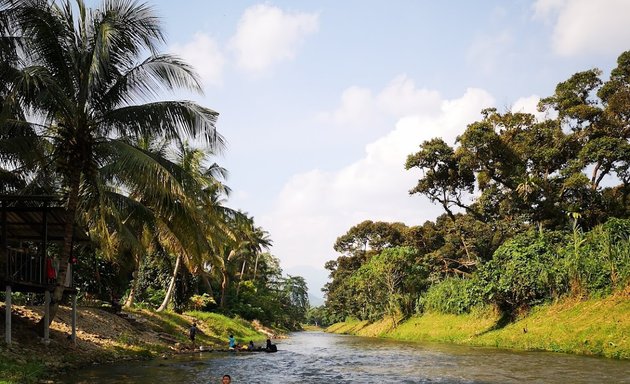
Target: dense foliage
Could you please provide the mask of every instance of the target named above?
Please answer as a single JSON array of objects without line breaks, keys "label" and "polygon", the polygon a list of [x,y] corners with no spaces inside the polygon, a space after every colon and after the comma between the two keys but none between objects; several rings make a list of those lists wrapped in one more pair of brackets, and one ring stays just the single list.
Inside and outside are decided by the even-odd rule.
[{"label": "dense foliage", "polygon": [[326,307],[311,315],[320,321],[341,321],[348,317],[371,319],[392,315],[405,317],[417,312],[432,311],[457,314],[469,312],[479,306],[491,304],[508,314],[566,295],[584,296],[603,295],[626,288],[630,282],[630,218],[630,51],[621,54],[608,80],[603,80],[598,68],[577,73],[557,86],[553,95],[540,101],[538,110],[546,112],[546,118],[538,119],[532,113],[501,112],[493,108],[482,110],[482,120],[469,124],[452,146],[439,137],[421,143],[419,151],[408,156],[405,169],[421,171],[421,177],[409,193],[424,195],[444,209],[443,215],[420,226],[367,221],[354,226],[335,243],[335,250],[342,255],[326,264],[331,280],[324,289],[327,296]]},{"label": "dense foliage", "polygon": [[[0,194],[56,196],[66,209],[64,242],[49,249],[49,256],[59,265],[51,321],[62,298],[68,265],[76,260],[75,280],[82,297],[129,305],[140,303],[160,310],[198,308],[217,310],[293,328],[304,319],[308,305],[305,282],[298,277],[283,277],[274,257],[261,257],[262,251],[272,243],[266,232],[245,213],[224,206],[230,189],[224,183],[227,171],[212,161],[216,153],[224,149],[224,140],[214,126],[219,113],[188,100],[169,100],[169,96],[180,90],[202,92],[201,83],[193,68],[174,55],[159,52],[165,45],[161,21],[148,4],[123,0],[106,0],[97,8],[89,9],[83,1],[0,0]],[[93,246],[80,250],[72,243],[74,222],[88,229]]]}]

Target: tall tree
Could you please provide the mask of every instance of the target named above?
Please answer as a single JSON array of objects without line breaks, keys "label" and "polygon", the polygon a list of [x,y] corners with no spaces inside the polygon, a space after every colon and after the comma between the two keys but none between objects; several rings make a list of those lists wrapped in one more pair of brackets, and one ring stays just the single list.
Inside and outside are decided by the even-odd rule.
[{"label": "tall tree", "polygon": [[[255,264],[263,248],[267,248],[272,244],[266,233],[260,228],[255,226],[254,219],[246,214],[241,212],[232,212],[227,223],[229,235],[229,239],[221,244],[217,252],[221,256],[218,258],[219,264],[219,268],[222,276],[221,289],[221,297],[220,304],[221,308],[225,308],[227,301],[229,284],[234,276],[239,276],[239,282],[243,280],[243,276],[247,260],[252,264]],[[237,284],[236,291],[238,297],[239,286]],[[238,266],[240,266],[240,274],[237,273]]]},{"label": "tall tree", "polygon": [[[224,145],[214,126],[218,113],[189,101],[146,101],[158,97],[162,91],[180,88],[201,92],[200,83],[192,68],[176,57],[158,52],[164,41],[161,23],[149,6],[134,1],[107,0],[97,9],[88,9],[83,0],[77,0],[74,8],[69,0],[59,4],[38,0],[2,1],[2,19],[8,21],[2,30],[4,42],[13,38],[21,45],[10,51],[16,59],[8,62],[1,74],[3,86],[2,111],[0,125],[3,130],[20,127],[21,133],[13,137],[14,143],[32,135],[47,140],[53,145],[50,161],[59,177],[66,203],[66,224],[57,289],[52,293],[56,304],[61,301],[71,251],[73,229],[82,193],[89,185],[94,185],[98,167],[124,144],[124,137],[150,134],[172,139],[182,136],[200,137],[212,147],[218,148]],[[146,170],[141,167],[129,171],[140,177],[146,177],[146,182],[161,183],[160,174],[147,175]],[[131,168],[141,164],[129,162],[117,165]],[[167,183],[162,183],[164,189],[177,188]],[[52,320],[58,308],[54,305]]]}]

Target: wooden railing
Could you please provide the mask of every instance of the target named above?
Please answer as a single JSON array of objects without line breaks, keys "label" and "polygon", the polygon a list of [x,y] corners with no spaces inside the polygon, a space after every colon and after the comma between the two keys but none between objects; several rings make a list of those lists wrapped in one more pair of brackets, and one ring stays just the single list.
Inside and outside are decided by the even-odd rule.
[{"label": "wooden railing", "polygon": [[5,280],[9,282],[33,284],[38,285],[47,285],[48,283],[46,276],[45,260],[41,255],[35,254],[25,251],[8,248],[6,251]]},{"label": "wooden railing", "polygon": [[[48,289],[57,284],[57,270],[58,266],[50,260],[48,260],[36,252],[27,250],[9,247],[5,249],[4,255],[0,251],[0,280],[9,284],[13,283],[25,286],[30,286]],[[73,288],[74,284],[72,270],[74,265],[68,265],[68,269],[65,281],[63,285],[68,288]],[[54,273],[49,275],[50,269],[54,269]]]}]

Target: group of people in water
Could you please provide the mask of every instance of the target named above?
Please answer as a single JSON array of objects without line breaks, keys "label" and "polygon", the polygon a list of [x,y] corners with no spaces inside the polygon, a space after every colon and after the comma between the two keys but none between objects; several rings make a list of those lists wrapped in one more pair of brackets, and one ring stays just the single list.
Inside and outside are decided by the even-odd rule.
[{"label": "group of people in water", "polygon": [[[265,347],[259,346],[257,349],[252,340],[246,345],[240,345],[235,339],[233,334],[229,334],[228,341],[229,350],[234,351],[256,351],[277,352],[277,346],[272,343],[270,339],[267,339]],[[189,329],[189,337],[192,343],[193,347],[195,346],[195,340],[198,330],[196,322],[193,322],[191,327]],[[231,379],[230,375],[225,374],[222,378],[222,384],[231,384]]]},{"label": "group of people in water", "polygon": [[[249,344],[245,345],[240,345],[236,340],[232,334],[230,334],[228,340],[229,350],[256,351],[276,352],[278,347],[274,344],[272,344],[270,339],[267,339],[265,347],[259,346],[258,349],[250,339]],[[195,342],[196,334],[198,330],[196,322],[193,322],[191,327],[189,329],[189,337],[194,348]]]},{"label": "group of people in water", "polygon": [[250,339],[249,344],[245,345],[241,345],[237,343],[233,335],[231,333],[228,338],[229,350],[254,351],[259,351],[276,352],[278,347],[274,344],[272,344],[270,339],[267,339],[265,347],[259,346],[258,349]]}]

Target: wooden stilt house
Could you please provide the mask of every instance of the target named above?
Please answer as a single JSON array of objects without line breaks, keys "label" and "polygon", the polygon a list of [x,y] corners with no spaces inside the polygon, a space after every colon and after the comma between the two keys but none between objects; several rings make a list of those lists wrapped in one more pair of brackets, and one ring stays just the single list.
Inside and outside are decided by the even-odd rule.
[{"label": "wooden stilt house", "polygon": [[[0,195],[0,282],[5,290],[5,343],[11,344],[11,301],[13,292],[44,294],[44,311],[46,320],[48,319],[52,292],[57,284],[57,269],[60,262],[58,255],[63,242],[66,211],[57,198],[50,196],[14,196]],[[71,264],[64,284],[64,293],[71,296],[73,305],[72,338],[76,342],[76,290],[73,285]],[[75,226],[73,243],[87,243],[89,239],[85,232],[79,231]],[[49,336],[48,321],[44,321],[43,339],[47,343]],[[57,251],[53,251],[54,246]]]}]

